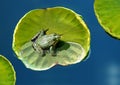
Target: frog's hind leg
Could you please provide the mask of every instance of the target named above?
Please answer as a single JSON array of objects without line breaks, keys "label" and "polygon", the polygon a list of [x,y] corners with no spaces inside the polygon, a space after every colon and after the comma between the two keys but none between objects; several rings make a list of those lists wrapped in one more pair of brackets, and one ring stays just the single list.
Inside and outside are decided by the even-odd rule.
[{"label": "frog's hind leg", "polygon": [[46,32],[50,29],[44,29],[46,30],[42,30],[44,31],[44,35],[46,35]]},{"label": "frog's hind leg", "polygon": [[43,57],[44,55],[45,57],[45,52],[38,44],[34,43],[32,45],[33,49]]}]

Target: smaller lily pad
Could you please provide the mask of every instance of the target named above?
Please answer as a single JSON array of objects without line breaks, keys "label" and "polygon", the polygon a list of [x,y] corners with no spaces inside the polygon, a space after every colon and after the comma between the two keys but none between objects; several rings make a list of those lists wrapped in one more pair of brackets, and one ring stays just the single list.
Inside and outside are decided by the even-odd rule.
[{"label": "smaller lily pad", "polygon": [[94,10],[98,20],[100,24],[107,33],[111,35],[111,36],[115,38],[120,39],[120,0],[95,0],[94,5]]},{"label": "smaller lily pad", "polygon": [[13,67],[9,60],[4,57],[5,56],[0,55],[0,85],[15,85],[16,79],[16,75]]}]

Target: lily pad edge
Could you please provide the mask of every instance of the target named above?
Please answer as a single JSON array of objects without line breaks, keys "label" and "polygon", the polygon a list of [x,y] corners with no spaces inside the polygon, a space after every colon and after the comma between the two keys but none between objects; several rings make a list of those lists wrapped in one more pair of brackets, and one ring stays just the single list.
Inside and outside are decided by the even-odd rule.
[{"label": "lily pad edge", "polygon": [[6,62],[7,60],[7,62],[11,68],[11,69],[14,73],[14,85],[16,84],[16,73],[14,68],[11,62],[4,56],[0,54],[0,58],[1,56]]}]

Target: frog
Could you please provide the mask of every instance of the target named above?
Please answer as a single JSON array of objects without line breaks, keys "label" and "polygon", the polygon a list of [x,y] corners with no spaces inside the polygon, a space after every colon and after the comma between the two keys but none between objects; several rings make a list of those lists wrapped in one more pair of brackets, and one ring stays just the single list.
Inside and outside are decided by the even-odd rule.
[{"label": "frog", "polygon": [[38,33],[31,39],[32,43],[32,46],[35,51],[40,54],[42,55],[40,56],[45,56],[46,55],[46,51],[50,51],[49,52],[52,56],[56,56],[56,46],[59,41],[60,41],[61,35],[54,33],[50,34],[46,34],[46,33],[48,30],[49,29],[44,30],[43,29]]}]

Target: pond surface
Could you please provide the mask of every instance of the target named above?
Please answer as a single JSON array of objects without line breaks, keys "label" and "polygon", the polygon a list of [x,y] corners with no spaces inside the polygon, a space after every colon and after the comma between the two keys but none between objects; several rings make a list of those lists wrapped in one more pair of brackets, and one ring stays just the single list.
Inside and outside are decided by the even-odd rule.
[{"label": "pond surface", "polygon": [[[0,11],[1,9],[0,16],[0,54],[1,54],[5,56],[10,60],[14,67],[16,71],[17,78],[16,85],[120,85],[120,62],[119,64],[120,58],[119,52],[120,48],[120,40],[117,40],[111,37],[102,29],[97,20],[94,14],[93,5],[94,0],[44,0],[29,0],[31,1],[23,0],[9,0],[11,1],[5,0],[1,0],[0,5]],[[25,68],[24,64],[19,60],[16,57],[12,49],[12,37],[14,29],[19,19],[27,12],[33,9],[40,8],[44,8],[53,7],[55,6],[63,6],[69,8],[82,15],[91,32],[91,52],[88,59],[86,61],[78,63],[79,64],[71,65],[66,67],[60,66],[56,66],[46,71],[39,72],[37,71],[33,71],[29,69]]]}]

